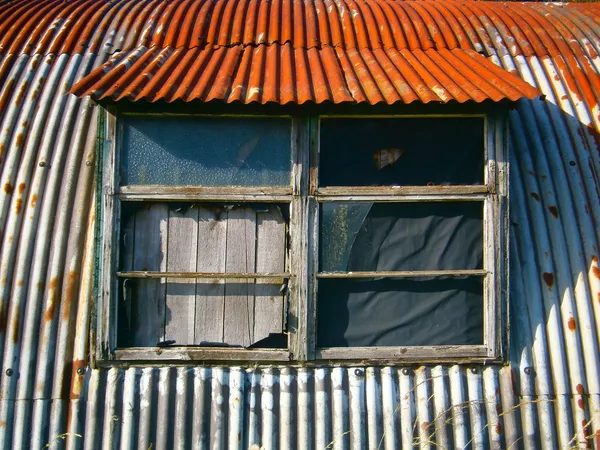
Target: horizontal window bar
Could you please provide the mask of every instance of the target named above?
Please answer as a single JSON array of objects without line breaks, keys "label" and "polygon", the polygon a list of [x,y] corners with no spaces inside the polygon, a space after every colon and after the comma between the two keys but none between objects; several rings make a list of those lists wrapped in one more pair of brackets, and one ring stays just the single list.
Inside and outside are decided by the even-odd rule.
[{"label": "horizontal window bar", "polygon": [[365,360],[388,359],[419,360],[420,362],[427,361],[444,360],[469,357],[490,358],[489,353],[489,347],[482,345],[449,345],[447,346],[420,346],[416,347],[408,346],[404,347],[400,346],[396,347],[349,347],[321,348],[316,350],[316,358],[329,360],[342,359],[358,359]]},{"label": "horizontal window bar", "polygon": [[289,203],[292,199],[292,195],[278,195],[262,194],[258,195],[250,194],[246,195],[242,194],[186,194],[181,193],[179,194],[116,194],[116,197],[123,201],[136,201],[140,202],[145,201],[184,201],[229,202],[236,203],[240,202],[249,203],[253,202],[264,203]]},{"label": "horizontal window bar", "polygon": [[252,195],[277,195],[292,194],[292,186],[272,187],[256,187],[250,186],[246,187],[240,186],[171,186],[157,185],[132,185],[130,186],[121,186],[116,188],[116,192],[120,194],[158,194],[162,195],[177,194],[202,194],[225,195],[235,194]]},{"label": "horizontal window bar", "polygon": [[127,272],[117,272],[116,275],[120,278],[206,278],[229,279],[236,279],[240,278],[247,279],[266,279],[275,278],[286,279],[290,278],[290,273],[218,273],[196,272],[170,272],[148,271],[129,271]]},{"label": "horizontal window bar", "polygon": [[490,187],[486,185],[450,186],[442,185],[444,186],[380,186],[348,187],[342,186],[319,188],[317,190],[317,195],[334,196],[340,195],[344,196],[353,195],[447,195],[482,194],[486,194],[490,192]]},{"label": "horizontal window bar", "polygon": [[359,278],[388,277],[405,278],[416,277],[439,276],[486,276],[489,272],[485,270],[435,270],[433,271],[402,271],[358,272],[323,272],[317,274],[317,278]]},{"label": "horizontal window bar", "polygon": [[317,195],[316,198],[318,202],[348,202],[352,201],[361,202],[372,202],[376,203],[391,202],[401,203],[402,202],[438,202],[442,201],[453,202],[476,201],[484,201],[489,198],[489,194],[472,194],[458,195],[454,194],[444,195],[381,195]]}]

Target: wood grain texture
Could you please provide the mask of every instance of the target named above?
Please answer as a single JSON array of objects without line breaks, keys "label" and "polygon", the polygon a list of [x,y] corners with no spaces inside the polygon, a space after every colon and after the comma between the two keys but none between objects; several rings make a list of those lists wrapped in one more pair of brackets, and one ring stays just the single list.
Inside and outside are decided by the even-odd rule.
[{"label": "wood grain texture", "polygon": [[[272,205],[267,212],[257,212],[256,272],[283,272],[285,268],[286,231],[284,219],[278,207]],[[283,329],[283,313],[284,309],[282,292],[280,292],[281,286],[261,280],[256,280],[255,291],[255,300],[254,343],[268,337],[270,333],[281,333]]]},{"label": "wood grain texture", "polygon": [[[196,291],[195,336],[194,340],[196,344],[209,343],[223,343],[223,338],[225,298],[225,285],[223,279],[197,279]],[[225,272],[228,211],[217,211],[213,208],[200,207],[198,221],[197,271],[215,272]]]},{"label": "wood grain texture", "polygon": [[[165,341],[174,341],[178,345],[189,345],[194,343],[195,300],[196,288],[195,279],[174,279],[168,278],[167,282],[165,316]],[[195,271],[197,260],[198,218],[198,208],[194,204],[175,209],[171,207],[169,215],[167,270],[174,271]]]},{"label": "wood grain texture", "polygon": [[[166,204],[152,204],[141,208],[136,216],[135,227],[135,248],[133,266],[133,270],[166,270],[167,254],[168,208]],[[133,329],[132,346],[153,346],[164,338],[164,331],[165,311],[164,307],[165,291],[165,279],[159,279],[137,282],[137,299],[131,315],[137,319]]]},{"label": "wood grain texture", "polygon": [[[225,289],[224,340],[227,344],[249,346],[253,341],[254,303],[254,282],[243,279],[235,279],[226,281]],[[255,263],[256,215],[254,209],[248,208],[235,208],[229,211],[228,218],[226,263],[226,271],[239,272],[255,271]]]}]

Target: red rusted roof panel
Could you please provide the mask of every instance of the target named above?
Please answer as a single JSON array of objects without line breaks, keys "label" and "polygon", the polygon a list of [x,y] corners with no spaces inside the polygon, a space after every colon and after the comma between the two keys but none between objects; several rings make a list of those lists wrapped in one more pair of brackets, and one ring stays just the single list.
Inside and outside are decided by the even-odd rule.
[{"label": "red rusted roof panel", "polygon": [[132,50],[140,46],[182,48],[290,43],[294,48],[320,48],[327,47],[414,50],[453,48],[472,49],[489,55],[506,51],[514,56],[518,54],[543,56],[554,55],[566,49],[576,54],[581,53],[583,44],[598,48],[599,39],[600,4],[528,4],[445,0],[439,1],[349,0],[188,0],[117,0],[113,1],[75,0],[64,2],[44,0],[25,0],[0,4],[0,54],[67,53]]},{"label": "red rusted roof panel", "polygon": [[71,91],[79,96],[89,95],[98,100],[105,99],[155,102],[162,99],[167,102],[199,100],[203,101],[220,100],[227,102],[290,103],[321,102],[392,103],[470,101],[534,98],[538,95],[538,91],[516,76],[505,71],[472,50],[452,49],[410,50],[330,47],[318,48],[296,48],[288,44],[197,48],[141,48],[120,53],[79,81]]}]

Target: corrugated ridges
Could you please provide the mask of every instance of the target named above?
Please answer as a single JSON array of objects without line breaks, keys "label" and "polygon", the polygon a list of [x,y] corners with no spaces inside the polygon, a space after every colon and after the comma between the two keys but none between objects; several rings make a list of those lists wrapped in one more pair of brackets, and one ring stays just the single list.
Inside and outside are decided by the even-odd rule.
[{"label": "corrugated ridges", "polygon": [[230,1],[208,0],[143,1],[123,0],[116,2],[85,0],[58,2],[46,0],[27,0],[19,2],[10,2],[0,6],[0,54],[68,53],[131,50],[140,46],[182,48],[291,43],[294,48],[321,48],[327,46],[349,48],[392,49],[473,48],[489,55],[496,37],[505,39],[513,56],[518,54],[543,56],[558,53],[561,43],[580,54],[583,41],[573,42],[570,36],[583,35],[594,45],[600,41],[596,27],[600,5],[509,4],[455,1],[331,0],[234,0]]},{"label": "corrugated ridges", "polygon": [[[320,390],[283,401],[253,380],[262,380],[262,372],[238,374],[234,369],[135,368],[127,370],[91,370],[86,367],[92,266],[93,197],[88,155],[94,154],[95,116],[86,114],[91,103],[65,94],[74,80],[106,61],[107,54],[51,55],[51,65],[43,58],[26,55],[4,55],[0,60],[0,198],[3,205],[0,254],[2,286],[0,324],[3,339],[0,410],[0,448],[43,448],[49,441],[57,449],[66,441],[67,448],[140,448],[160,430],[167,444],[190,439],[172,418],[191,405],[203,404],[185,424],[209,423],[217,404],[225,406],[226,428],[201,439],[223,440],[236,432],[240,410],[233,408],[237,390],[215,390],[215,398],[202,382],[202,371],[212,371],[206,381],[244,378],[244,398],[254,392],[261,409],[243,409],[243,436],[261,436],[264,428],[280,444],[296,439],[304,449],[343,433],[340,448],[351,448],[355,434],[345,432],[365,425],[371,436],[395,436],[389,447],[409,436],[410,417],[423,424],[452,403],[452,420],[443,428],[440,447],[452,448],[456,436],[465,443],[473,430],[485,428],[490,448],[544,448],[573,448],[577,439],[581,446],[595,446],[600,428],[600,390],[598,386],[598,325],[600,321],[600,269],[598,265],[600,224],[599,91],[596,83],[600,67],[596,5],[512,5],[534,11],[549,11],[551,24],[564,23],[564,34],[575,39],[559,43],[540,26],[525,32],[496,17],[494,4],[480,14],[471,14],[469,7],[487,8],[489,4],[455,3],[473,33],[474,49],[488,53],[494,62],[540,88],[547,101],[521,101],[511,116],[511,221],[512,225],[511,272],[511,359],[508,366],[484,368],[482,389],[468,367],[447,365],[417,369],[436,380],[454,380],[448,384],[403,375],[400,368],[366,369],[392,373],[386,378],[374,375],[352,392],[349,373],[343,375],[339,390]],[[130,29],[124,12],[138,3],[102,3],[103,25],[87,20],[86,30],[97,51],[114,48],[103,43],[130,42],[137,49],[146,30]],[[325,386],[334,386],[331,369],[300,369],[287,375],[292,384],[319,378]],[[389,389],[402,383],[416,387],[417,396],[396,398]],[[274,421],[268,405],[275,398],[282,418],[291,417],[292,429]],[[534,48],[542,54],[561,50],[562,55],[535,58]],[[30,18],[39,2],[19,13]],[[0,7],[19,7],[30,3],[6,2]],[[315,420],[315,404],[324,412]],[[55,2],[56,7],[64,8],[72,2]],[[497,429],[495,415],[504,423]]]},{"label": "corrugated ridges", "polygon": [[226,102],[263,103],[347,102],[392,103],[467,101],[501,100],[505,99],[516,100],[523,97],[534,98],[540,93],[519,78],[504,71],[472,50],[440,50],[350,49],[327,47],[320,49],[293,48],[290,44],[280,45],[239,46],[196,49],[148,49],[144,47],[116,55],[105,64],[78,82],[71,91],[77,95],[92,95],[94,99],[165,101],[222,100]]}]

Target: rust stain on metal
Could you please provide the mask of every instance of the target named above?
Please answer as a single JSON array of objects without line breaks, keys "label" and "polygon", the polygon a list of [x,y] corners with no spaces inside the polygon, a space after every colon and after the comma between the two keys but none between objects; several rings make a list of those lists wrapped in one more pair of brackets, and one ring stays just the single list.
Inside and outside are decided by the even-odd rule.
[{"label": "rust stain on metal", "polygon": [[30,207],[32,208],[35,207],[38,197],[38,195],[34,193],[32,196],[30,203]]},{"label": "rust stain on metal", "polygon": [[18,133],[17,135],[16,142],[16,146],[19,147],[23,144],[24,140],[24,138],[23,133]]},{"label": "rust stain on metal", "polygon": [[12,325],[12,340],[13,344],[17,344],[18,343],[20,328],[20,305],[16,303],[15,307],[14,318]]},{"label": "rust stain on metal", "polygon": [[44,320],[47,322],[51,321],[53,318],[56,305],[56,300],[57,278],[55,277],[50,280],[48,287],[50,294],[49,300],[50,304],[45,312],[44,316]]},{"label": "rust stain on metal", "polygon": [[556,218],[560,217],[559,216],[558,210],[556,206],[552,205],[548,207],[548,208],[551,214]]},{"label": "rust stain on metal", "polygon": [[585,390],[582,384],[577,384],[576,387],[576,392],[580,395],[585,395]]},{"label": "rust stain on metal", "polygon": [[581,398],[580,397],[577,401],[578,408],[579,407],[581,410],[585,410],[585,403],[583,399]]},{"label": "rust stain on metal", "polygon": [[575,319],[572,317],[571,316],[568,320],[568,329],[573,332],[575,331],[577,327]]},{"label": "rust stain on metal", "polygon": [[539,202],[540,200],[540,198],[538,194],[534,192],[533,192],[530,194],[532,198],[533,198],[537,201]]},{"label": "rust stain on metal", "polygon": [[67,278],[67,285],[65,294],[63,314],[63,319],[66,320],[69,318],[73,299],[76,281],[76,273],[73,271],[69,271]]},{"label": "rust stain on metal", "polygon": [[23,182],[19,184],[18,189],[18,193],[21,194],[24,192],[26,186],[24,182]]},{"label": "rust stain on metal", "polygon": [[19,287],[22,287],[24,283],[23,280],[19,280],[17,283],[18,288]]},{"label": "rust stain on metal", "polygon": [[7,182],[7,183],[4,184],[4,192],[9,195],[12,194],[13,190],[13,188],[11,184]]},{"label": "rust stain on metal", "polygon": [[81,375],[77,372],[81,369],[84,370],[87,363],[83,360],[77,359],[72,362],[71,380],[70,399],[78,399],[81,393],[83,385],[83,381],[84,375]]},{"label": "rust stain on metal", "polygon": [[553,289],[554,281],[554,277],[553,273],[549,272],[544,272],[542,275],[542,277],[550,291],[551,290]]},{"label": "rust stain on metal", "polygon": [[495,430],[498,435],[501,435],[503,433],[503,429],[501,424],[499,421],[497,424],[496,422]]},{"label": "rust stain on metal", "polygon": [[15,210],[16,214],[20,214],[22,208],[23,200],[23,199],[19,197],[19,198],[16,199]]}]

